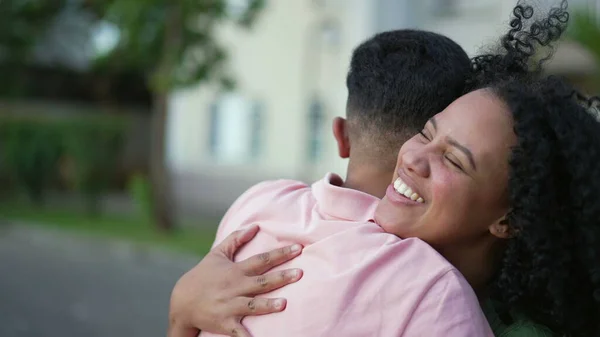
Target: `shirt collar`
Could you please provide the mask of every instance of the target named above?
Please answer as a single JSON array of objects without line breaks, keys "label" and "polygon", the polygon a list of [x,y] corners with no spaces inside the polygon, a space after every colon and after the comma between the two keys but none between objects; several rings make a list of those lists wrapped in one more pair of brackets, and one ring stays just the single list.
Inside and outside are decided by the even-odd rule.
[{"label": "shirt collar", "polygon": [[335,218],[357,222],[365,222],[373,220],[375,210],[380,199],[376,197],[360,191],[348,188],[342,187],[344,181],[339,175],[332,173],[328,173],[324,178],[314,183],[312,186],[313,193],[318,203],[320,210],[324,213]]}]

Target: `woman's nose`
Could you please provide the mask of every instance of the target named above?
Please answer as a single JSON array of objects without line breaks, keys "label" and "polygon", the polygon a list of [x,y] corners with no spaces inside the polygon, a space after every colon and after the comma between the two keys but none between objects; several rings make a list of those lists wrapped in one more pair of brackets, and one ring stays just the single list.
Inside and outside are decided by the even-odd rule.
[{"label": "woman's nose", "polygon": [[416,149],[409,151],[405,152],[402,157],[402,161],[406,170],[421,177],[428,177],[430,173],[430,168],[428,159],[428,155],[426,149]]}]

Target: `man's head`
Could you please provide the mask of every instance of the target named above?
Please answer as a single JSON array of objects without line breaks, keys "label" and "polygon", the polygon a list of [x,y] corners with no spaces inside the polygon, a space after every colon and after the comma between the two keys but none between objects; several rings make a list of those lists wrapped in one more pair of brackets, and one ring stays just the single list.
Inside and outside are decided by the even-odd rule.
[{"label": "man's head", "polygon": [[423,128],[428,119],[445,108],[463,93],[470,69],[470,60],[465,51],[456,43],[450,39],[441,35],[429,32],[416,30],[397,30],[378,34],[358,46],[353,53],[347,79],[348,96],[347,105],[347,120],[336,118],[333,127],[334,135],[338,143],[339,155],[344,158],[350,157],[349,177],[352,169],[367,165],[380,172],[389,172],[388,184],[395,165],[398,150],[405,141]]}]

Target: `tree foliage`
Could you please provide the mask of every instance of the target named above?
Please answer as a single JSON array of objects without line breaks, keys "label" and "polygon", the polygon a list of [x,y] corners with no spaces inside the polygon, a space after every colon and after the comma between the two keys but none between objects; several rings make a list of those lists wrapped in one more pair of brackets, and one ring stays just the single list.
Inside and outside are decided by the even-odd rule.
[{"label": "tree foliage", "polygon": [[568,31],[568,37],[577,42],[589,51],[595,59],[596,65],[596,71],[593,75],[592,82],[596,90],[600,90],[600,12],[588,11],[582,9],[578,9],[573,12],[571,20],[571,25]]},{"label": "tree foliage", "polygon": [[174,88],[190,86],[208,80],[215,80],[229,86],[233,82],[225,68],[227,52],[216,39],[215,31],[220,23],[233,20],[244,26],[250,26],[264,4],[264,0],[249,0],[246,8],[236,19],[228,15],[228,1],[224,0],[97,0],[91,0],[87,2],[102,18],[118,27],[120,34],[119,42],[113,52],[98,60],[98,66],[107,69],[137,69],[148,75],[148,83],[152,92],[168,92]]},{"label": "tree foliage", "polygon": [[[147,86],[154,96],[151,163],[152,202],[154,218],[158,227],[163,230],[171,230],[174,226],[172,200],[170,189],[169,175],[165,161],[165,128],[167,120],[167,95],[176,88],[189,86],[208,81],[218,81],[229,88],[234,82],[225,67],[227,51],[217,40],[215,33],[221,23],[234,21],[248,28],[264,5],[264,0],[235,1],[231,0],[86,0],[86,6],[98,14],[99,18],[115,25],[120,35],[116,48],[98,60],[97,66],[109,72],[127,68],[136,69],[146,75]],[[228,9],[239,3],[243,6],[234,18]]]},{"label": "tree foliage", "polygon": [[569,29],[569,37],[578,42],[585,47],[592,53],[599,64],[600,64],[600,14],[590,11],[578,10],[573,13],[571,21],[571,26]]},{"label": "tree foliage", "polygon": [[[131,72],[142,75],[143,83],[138,84],[149,89],[153,96],[153,131],[151,170],[154,216],[160,228],[169,229],[174,227],[171,214],[168,172],[165,165],[165,126],[167,118],[167,96],[175,89],[209,81],[219,82],[226,87],[233,86],[233,77],[228,73],[226,65],[227,51],[218,41],[215,33],[220,24],[234,22],[244,27],[250,27],[263,7],[264,0],[30,0],[0,0],[0,67],[2,83],[10,83],[10,88],[25,88],[29,77],[23,76],[27,67],[36,66],[40,43],[48,39],[48,32],[53,31],[51,48],[66,49],[74,47],[76,53],[88,54],[96,24],[108,24],[115,28],[118,38],[113,49],[93,60],[93,69],[83,70],[96,74],[102,74],[99,85],[104,88],[112,76]],[[90,22],[81,32],[76,28],[61,24],[65,16]],[[42,50],[43,55],[51,50]]]},{"label": "tree foliage", "polygon": [[18,65],[31,61],[32,54],[32,50],[43,34],[54,21],[57,16],[67,4],[67,0],[55,0],[51,1],[39,0],[2,0],[0,3],[0,63]]}]

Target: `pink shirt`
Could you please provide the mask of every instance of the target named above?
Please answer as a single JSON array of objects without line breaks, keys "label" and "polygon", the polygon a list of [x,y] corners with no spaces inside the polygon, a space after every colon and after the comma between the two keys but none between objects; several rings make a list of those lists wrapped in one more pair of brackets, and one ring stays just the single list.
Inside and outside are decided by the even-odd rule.
[{"label": "pink shirt", "polygon": [[[236,261],[288,244],[297,243],[304,245],[303,253],[295,259],[274,269],[300,268],[304,270],[304,277],[298,282],[264,295],[266,297],[284,297],[289,301],[284,312],[269,315],[244,318],[243,323],[255,337],[296,337],[339,336],[368,337],[414,336],[480,337],[493,335],[472,289],[462,275],[434,249],[417,238],[401,239],[385,232],[371,220],[379,199],[355,190],[339,187],[343,180],[338,176],[329,174],[326,178],[309,186],[298,181],[282,180],[261,183],[251,188],[234,203],[221,222],[215,244],[221,241],[231,232],[257,222],[261,228],[255,239],[240,250],[236,257]],[[201,336],[216,336],[202,331]]]}]

